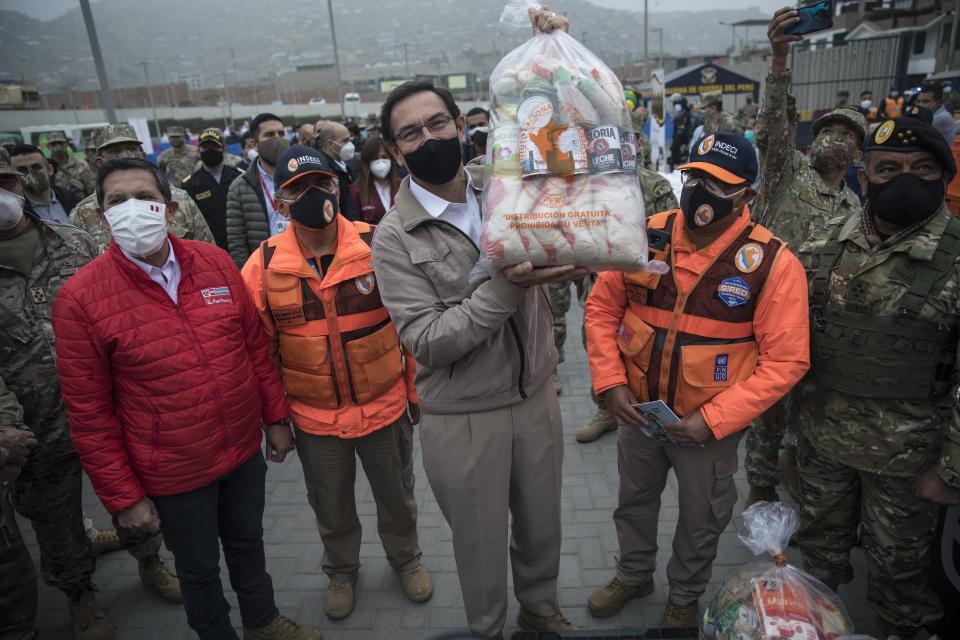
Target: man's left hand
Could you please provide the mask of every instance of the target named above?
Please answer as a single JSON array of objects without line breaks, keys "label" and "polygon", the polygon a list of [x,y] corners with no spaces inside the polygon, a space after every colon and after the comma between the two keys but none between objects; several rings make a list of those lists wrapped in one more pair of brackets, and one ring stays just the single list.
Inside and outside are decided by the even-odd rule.
[{"label": "man's left hand", "polygon": [[265,430],[266,440],[267,458],[272,462],[282,463],[285,460],[287,453],[295,449],[294,439],[291,427],[283,423],[275,423],[267,426]]},{"label": "man's left hand", "polygon": [[528,11],[532,26],[534,36],[539,32],[550,33],[556,29],[560,29],[566,32],[569,32],[569,22],[567,18],[557,14],[548,6],[544,5],[539,10],[531,8]]},{"label": "man's left hand", "polygon": [[421,419],[421,412],[418,403],[409,402],[408,405],[408,410],[409,418],[412,424],[415,425],[419,424]]},{"label": "man's left hand", "polygon": [[936,504],[952,506],[955,505],[960,505],[960,490],[954,489],[948,485],[937,475],[935,470],[931,469],[922,474],[918,479],[917,486],[917,496],[926,501]]},{"label": "man's left hand", "polygon": [[704,444],[714,438],[713,433],[705,421],[700,411],[696,410],[683,418],[680,422],[665,424],[663,426],[664,431],[671,437],[680,443],[689,446],[700,444]]}]

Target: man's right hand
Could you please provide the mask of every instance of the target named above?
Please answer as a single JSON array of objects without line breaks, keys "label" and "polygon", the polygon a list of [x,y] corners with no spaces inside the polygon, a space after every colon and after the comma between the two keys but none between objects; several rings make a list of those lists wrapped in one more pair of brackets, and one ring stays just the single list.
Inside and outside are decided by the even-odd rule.
[{"label": "man's right hand", "polygon": [[118,521],[119,525],[125,528],[134,529],[155,533],[160,530],[160,520],[159,515],[154,504],[150,498],[144,497],[132,506],[121,512],[118,516]]},{"label": "man's right hand", "polygon": [[621,385],[610,389],[603,393],[603,397],[607,410],[614,416],[619,424],[626,425],[633,425],[648,426],[648,420],[631,405],[637,404],[637,402],[627,385]]},{"label": "man's right hand", "polygon": [[525,287],[530,287],[553,282],[559,282],[575,280],[582,278],[589,274],[589,269],[572,265],[563,265],[551,267],[535,267],[528,261],[503,269],[504,276],[513,283]]},{"label": "man's right hand", "polygon": [[9,452],[8,463],[19,466],[26,464],[29,452],[37,445],[37,440],[34,434],[28,430],[5,428],[0,430],[0,445]]},{"label": "man's right hand", "polygon": [[771,66],[773,72],[784,73],[787,69],[787,57],[789,53],[790,43],[803,40],[802,36],[785,34],[784,30],[798,23],[800,19],[796,8],[790,7],[784,7],[775,13],[768,28],[768,38],[771,44],[773,56]]}]

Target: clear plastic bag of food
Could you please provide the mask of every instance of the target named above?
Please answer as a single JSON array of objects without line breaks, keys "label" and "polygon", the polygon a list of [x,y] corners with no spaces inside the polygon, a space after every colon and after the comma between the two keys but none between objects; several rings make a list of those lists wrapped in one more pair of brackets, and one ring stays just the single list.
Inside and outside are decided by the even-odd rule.
[{"label": "clear plastic bag of food", "polygon": [[[622,87],[616,76],[597,57],[564,31],[556,30],[549,34],[539,33],[503,58],[491,74],[492,118],[484,193],[484,224],[481,243],[481,267],[491,271],[530,260],[535,266],[574,264],[594,269],[641,270],[646,265],[647,253],[643,197],[636,175],[636,138]],[[500,20],[513,26],[531,28],[527,10],[540,7],[529,0],[512,0],[504,10]]]},{"label": "clear plastic bag of food", "polygon": [[710,640],[838,640],[853,633],[853,626],[837,594],[807,572],[788,564],[783,553],[800,523],[795,508],[780,502],[758,502],[743,512],[742,517],[747,533],[738,537],[755,555],[768,554],[774,558],[756,561],[745,568],[731,572],[710,602],[704,615],[701,637]]}]

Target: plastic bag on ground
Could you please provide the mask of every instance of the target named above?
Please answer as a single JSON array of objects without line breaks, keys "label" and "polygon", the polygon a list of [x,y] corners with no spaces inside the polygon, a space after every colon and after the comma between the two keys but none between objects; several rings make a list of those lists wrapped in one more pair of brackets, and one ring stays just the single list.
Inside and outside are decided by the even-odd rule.
[{"label": "plastic bag on ground", "polygon": [[[567,33],[557,30],[549,34],[540,33],[504,57],[491,74],[492,132],[488,138],[488,161],[484,192],[484,224],[482,233],[480,270],[491,272],[529,260],[536,266],[574,264],[595,269],[642,270],[648,257],[642,193],[636,175],[636,140],[621,84],[615,75],[595,56]],[[530,28],[526,9],[538,6],[529,0],[515,0],[506,6],[501,21]]]},{"label": "plastic bag on ground", "polygon": [[701,637],[710,640],[838,640],[853,633],[853,626],[838,596],[813,576],[787,563],[783,552],[800,523],[794,507],[778,502],[758,502],[743,512],[742,517],[747,533],[738,537],[756,555],[766,554],[774,557],[752,563],[745,568],[731,572],[711,600],[704,615]]}]

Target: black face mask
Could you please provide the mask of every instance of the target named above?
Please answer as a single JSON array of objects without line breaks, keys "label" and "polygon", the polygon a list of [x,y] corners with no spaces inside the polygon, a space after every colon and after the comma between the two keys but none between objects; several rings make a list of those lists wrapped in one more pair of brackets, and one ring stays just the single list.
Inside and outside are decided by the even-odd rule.
[{"label": "black face mask", "polygon": [[870,212],[879,218],[903,228],[911,226],[933,216],[943,204],[945,195],[945,182],[941,179],[926,181],[911,173],[903,173],[884,184],[876,184],[868,181],[867,195]]},{"label": "black face mask", "polygon": [[429,184],[436,185],[442,185],[448,183],[457,175],[462,165],[462,152],[459,138],[455,137],[448,140],[430,139],[418,149],[403,156],[408,170],[416,177]]},{"label": "black face mask", "polygon": [[200,159],[203,164],[209,167],[214,167],[218,166],[223,162],[224,152],[220,149],[205,149],[200,151]]},{"label": "black face mask", "polygon": [[487,131],[476,130],[470,133],[470,138],[478,147],[485,148],[486,146],[488,135]]},{"label": "black face mask", "polygon": [[306,228],[317,230],[325,228],[336,218],[338,211],[338,201],[336,195],[324,191],[315,186],[311,186],[306,190],[289,206],[289,210],[291,219]]},{"label": "black face mask", "polygon": [[700,229],[721,219],[732,213],[733,209],[732,201],[716,197],[705,190],[703,186],[699,184],[693,187],[685,187],[681,194],[680,207],[684,214],[686,229]]}]

